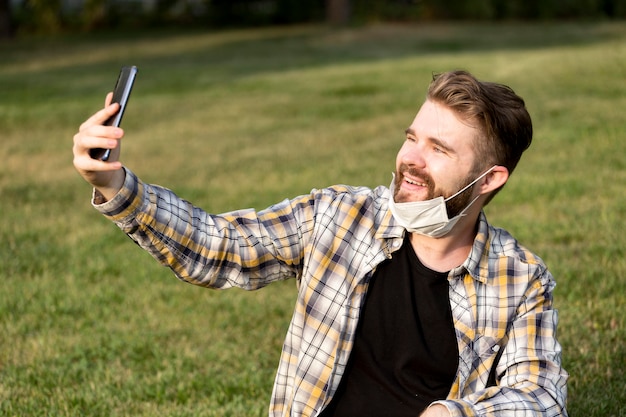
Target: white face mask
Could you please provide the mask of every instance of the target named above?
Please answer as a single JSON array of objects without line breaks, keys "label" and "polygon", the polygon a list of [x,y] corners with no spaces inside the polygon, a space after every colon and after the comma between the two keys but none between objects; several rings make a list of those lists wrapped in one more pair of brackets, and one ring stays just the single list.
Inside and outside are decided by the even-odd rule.
[{"label": "white face mask", "polygon": [[495,165],[488,170],[462,189],[453,195],[445,199],[441,196],[429,200],[403,203],[396,203],[393,198],[395,191],[395,175],[394,173],[390,187],[391,197],[389,201],[389,207],[395,219],[410,232],[436,238],[442,237],[449,233],[456,224],[465,214],[468,209],[479,197],[474,198],[460,213],[451,219],[448,219],[446,206],[446,202],[462,193],[493,170]]}]

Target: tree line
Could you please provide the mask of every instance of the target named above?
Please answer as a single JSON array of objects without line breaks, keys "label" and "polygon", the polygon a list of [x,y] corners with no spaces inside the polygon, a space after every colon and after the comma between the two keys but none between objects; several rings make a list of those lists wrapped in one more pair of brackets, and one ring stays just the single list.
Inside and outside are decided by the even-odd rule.
[{"label": "tree line", "polygon": [[626,0],[324,0],[88,0],[0,0],[0,36],[6,37],[16,33],[51,33],[67,31],[86,31],[116,28],[142,28],[172,26],[193,26],[215,28],[322,22],[345,24],[375,21],[387,21],[478,20],[494,21],[501,20],[574,19],[626,19]]}]

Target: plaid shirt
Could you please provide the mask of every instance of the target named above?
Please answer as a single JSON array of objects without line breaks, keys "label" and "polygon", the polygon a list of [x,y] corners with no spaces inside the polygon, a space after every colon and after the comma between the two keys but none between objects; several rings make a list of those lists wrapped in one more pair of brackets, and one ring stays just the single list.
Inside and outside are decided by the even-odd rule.
[{"label": "plaid shirt", "polygon": [[[351,352],[360,311],[375,268],[402,245],[405,230],[396,224],[388,209],[389,190],[384,186],[373,189],[335,186],[282,202],[259,212],[250,209],[213,216],[177,197],[169,190],[140,182],[128,169],[124,187],[112,201],[102,202],[95,194],[94,205],[161,263],[170,267],[180,279],[197,285],[214,288],[238,287],[252,291],[278,280],[296,278],[298,283],[297,305],[287,333],[275,382],[270,409],[270,416],[315,416],[330,401],[338,386]],[[470,254],[464,264],[449,272],[449,293],[459,352],[457,375],[447,399],[442,402],[453,416],[565,416],[567,374],[561,367],[561,348],[556,340],[557,312],[552,307],[553,278],[540,259],[521,246],[507,232],[490,226],[481,212],[477,236]]]}]

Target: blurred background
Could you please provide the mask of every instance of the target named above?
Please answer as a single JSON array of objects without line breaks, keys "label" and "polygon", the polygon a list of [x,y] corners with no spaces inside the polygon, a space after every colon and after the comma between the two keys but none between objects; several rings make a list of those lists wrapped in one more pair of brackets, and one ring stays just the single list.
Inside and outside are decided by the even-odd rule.
[{"label": "blurred background", "polygon": [[88,0],[0,0],[0,36],[7,37],[23,32],[54,33],[70,30],[88,31],[97,29],[193,26],[208,28],[215,28],[328,22],[334,24],[363,23],[381,21],[400,21],[467,20],[492,21],[496,20],[617,19],[626,17],[626,1],[622,0],[324,0]]}]

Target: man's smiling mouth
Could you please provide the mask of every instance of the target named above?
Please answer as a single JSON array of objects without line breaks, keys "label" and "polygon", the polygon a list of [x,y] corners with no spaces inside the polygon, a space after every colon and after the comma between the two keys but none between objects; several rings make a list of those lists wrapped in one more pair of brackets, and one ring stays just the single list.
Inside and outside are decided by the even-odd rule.
[{"label": "man's smiling mouth", "polygon": [[420,182],[415,181],[410,179],[406,177],[404,177],[404,181],[405,181],[410,184],[419,186],[426,187],[427,185],[426,183]]}]

